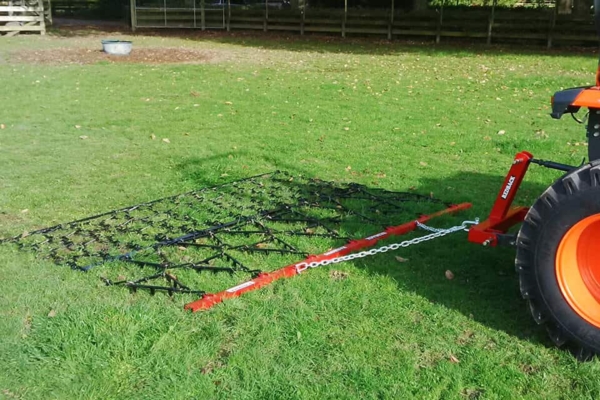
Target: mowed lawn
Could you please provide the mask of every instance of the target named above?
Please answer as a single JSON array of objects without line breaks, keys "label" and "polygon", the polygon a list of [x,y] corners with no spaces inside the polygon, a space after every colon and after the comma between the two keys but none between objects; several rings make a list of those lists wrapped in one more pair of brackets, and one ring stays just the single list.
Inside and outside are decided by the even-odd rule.
[{"label": "mowed lawn", "polygon": [[[436,223],[447,226],[487,213],[515,153],[526,148],[540,158],[578,165],[587,153],[584,128],[567,116],[558,122],[548,117],[550,97],[558,89],[592,83],[597,62],[594,50],[551,52],[536,48],[391,43],[378,41],[241,35],[133,36],[134,52],[146,51],[132,63],[112,62],[97,53],[101,39],[117,35],[65,35],[58,34],[1,39],[0,46],[0,238],[113,209],[274,170],[331,181],[360,183],[369,187],[420,193],[453,202],[472,201],[474,209]],[[597,399],[600,395],[599,362],[577,363],[569,353],[552,347],[542,327],[536,326],[519,294],[512,249],[491,249],[469,244],[464,233],[366,259],[318,269],[227,302],[207,312],[186,313],[182,306],[195,297],[155,295],[106,286],[95,275],[76,272],[6,244],[0,246],[0,398],[49,399],[101,398],[234,399],[383,399]],[[518,199],[528,205],[558,176],[558,172],[532,167]],[[345,279],[331,279],[332,269],[345,273]]]}]

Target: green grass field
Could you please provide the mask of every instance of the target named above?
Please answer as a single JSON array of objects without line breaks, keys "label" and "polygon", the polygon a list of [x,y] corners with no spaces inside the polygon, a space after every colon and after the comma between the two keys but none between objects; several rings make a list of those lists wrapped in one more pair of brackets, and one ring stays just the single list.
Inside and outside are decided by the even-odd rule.
[{"label": "green grass field", "polygon": [[[0,44],[0,238],[129,205],[278,169],[301,176],[399,191],[410,190],[454,202],[473,201],[473,210],[437,223],[447,226],[477,216],[485,218],[515,152],[525,149],[544,159],[576,164],[587,154],[583,127],[566,117],[557,122],[549,117],[549,98],[555,90],[592,83],[597,60],[594,51],[551,53],[542,50],[377,42],[241,36],[133,36],[134,49],[184,49],[207,55],[204,63],[126,64],[99,60],[89,63],[66,62],[64,49],[97,50],[102,36],[55,35],[4,38]],[[182,309],[194,296],[167,297],[105,286],[95,275],[76,272],[5,244],[0,247],[0,398],[47,399],[103,398],[232,399],[381,399],[597,399],[600,394],[599,362],[577,363],[569,353],[552,347],[543,330],[534,324],[519,293],[511,249],[490,249],[468,244],[463,233],[440,240],[362,260],[314,270],[220,305],[209,311],[191,314]],[[528,205],[558,176],[556,172],[532,167],[518,199]],[[331,279],[332,269],[347,274],[346,279]],[[445,270],[454,272],[454,280],[445,279]]]}]

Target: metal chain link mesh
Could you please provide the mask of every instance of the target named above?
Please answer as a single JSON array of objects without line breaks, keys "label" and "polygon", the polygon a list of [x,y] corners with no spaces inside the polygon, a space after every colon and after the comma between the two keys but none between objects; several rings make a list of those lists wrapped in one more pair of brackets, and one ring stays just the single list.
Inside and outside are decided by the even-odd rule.
[{"label": "metal chain link mesh", "polygon": [[[338,184],[276,172],[148,202],[20,235],[0,242],[14,244],[25,251],[34,252],[41,258],[82,271],[97,271],[106,284],[126,286],[133,290],[144,289],[155,292],[204,294],[204,288],[215,284],[212,275],[229,276],[241,273],[254,276],[261,272],[258,267],[296,261],[327,245],[337,245],[444,208],[450,204],[412,192],[394,192],[353,184]],[[222,285],[234,285],[239,276],[219,280]],[[366,254],[375,254],[404,246],[369,250]],[[434,235],[411,240],[408,245],[431,239]],[[335,262],[355,259],[366,253],[361,252]],[[311,249],[311,243],[321,246]]]}]

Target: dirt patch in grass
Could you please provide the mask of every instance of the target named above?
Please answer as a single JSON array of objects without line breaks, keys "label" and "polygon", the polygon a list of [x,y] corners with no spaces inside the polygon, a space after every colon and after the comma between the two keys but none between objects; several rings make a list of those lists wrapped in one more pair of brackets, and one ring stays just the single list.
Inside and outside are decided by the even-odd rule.
[{"label": "dirt patch in grass", "polygon": [[188,64],[211,63],[221,61],[227,57],[219,52],[212,51],[179,47],[172,47],[170,48],[134,48],[130,54],[126,56],[120,56],[110,55],[98,49],[73,48],[69,49],[57,48],[59,49],[37,50],[34,51],[30,50],[22,51],[11,54],[10,60],[14,62],[24,63],[47,64],[93,64],[102,62],[113,63],[148,64]]},{"label": "dirt patch in grass", "polygon": [[[14,228],[15,225],[23,224],[25,220],[21,215],[5,212],[0,212],[0,241],[6,240],[15,235]],[[11,229],[12,227],[13,233],[8,233]]]}]

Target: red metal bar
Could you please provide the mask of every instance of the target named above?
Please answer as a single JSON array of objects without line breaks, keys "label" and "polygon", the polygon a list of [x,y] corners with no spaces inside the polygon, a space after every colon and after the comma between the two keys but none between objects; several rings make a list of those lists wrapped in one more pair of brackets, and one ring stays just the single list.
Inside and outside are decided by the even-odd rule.
[{"label": "red metal bar", "polygon": [[292,264],[272,272],[264,273],[253,279],[236,286],[215,294],[206,294],[200,299],[185,305],[185,309],[195,312],[199,310],[206,310],[226,299],[237,297],[246,292],[255,290],[267,285],[279,279],[293,277],[309,267],[301,268],[306,263],[317,262],[349,254],[361,249],[373,246],[378,242],[392,236],[402,235],[411,232],[417,228],[417,222],[424,223],[431,219],[445,214],[458,212],[472,207],[472,203],[462,203],[457,205],[453,205],[445,209],[429,215],[424,215],[413,221],[400,225],[387,228],[386,230],[363,239],[351,241],[343,246],[318,255],[310,256],[298,263]]},{"label": "red metal bar", "polygon": [[533,157],[531,153],[523,151],[517,154],[492,207],[489,218],[477,225],[472,226],[469,231],[468,239],[472,242],[485,245],[496,246],[498,242],[497,235],[504,233],[511,227],[523,221],[528,211],[528,207],[512,207],[512,204]]}]

